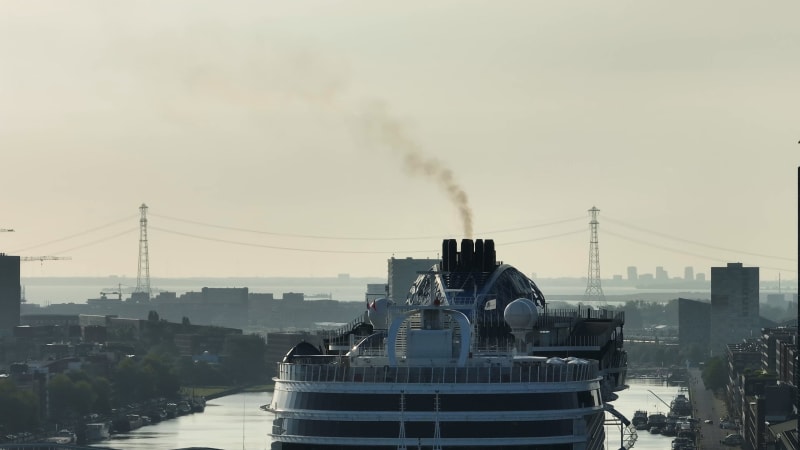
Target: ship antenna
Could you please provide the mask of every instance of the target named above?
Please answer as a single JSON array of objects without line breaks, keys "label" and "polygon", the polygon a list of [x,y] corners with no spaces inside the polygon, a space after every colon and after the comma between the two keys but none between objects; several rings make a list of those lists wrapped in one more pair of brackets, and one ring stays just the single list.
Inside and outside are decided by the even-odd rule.
[{"label": "ship antenna", "polygon": [[594,206],[588,211],[591,215],[591,219],[590,223],[591,227],[589,263],[587,287],[585,293],[587,300],[595,300],[604,301],[605,299],[601,285],[600,274],[600,268],[597,227],[598,228],[597,214],[601,211]]},{"label": "ship antenna", "polygon": [[399,436],[398,440],[399,444],[396,450],[406,450],[407,448],[405,443],[406,437],[405,430],[404,417],[405,401],[405,397],[404,390],[400,390],[400,413]]},{"label": "ship antenna", "polygon": [[440,403],[439,390],[435,390],[435,427],[433,441],[433,450],[442,450],[441,441],[440,426],[439,417]]}]

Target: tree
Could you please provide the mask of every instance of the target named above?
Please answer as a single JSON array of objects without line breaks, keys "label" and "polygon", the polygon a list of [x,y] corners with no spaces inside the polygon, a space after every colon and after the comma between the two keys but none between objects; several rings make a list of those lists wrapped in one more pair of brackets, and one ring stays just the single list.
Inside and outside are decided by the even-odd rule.
[{"label": "tree", "polygon": [[101,377],[97,377],[92,380],[92,388],[96,395],[93,411],[103,413],[107,413],[111,411],[112,386],[108,379]]},{"label": "tree", "polygon": [[0,426],[9,432],[30,431],[35,430],[39,425],[39,418],[38,397],[29,390],[24,390],[20,389],[10,380],[0,380]]},{"label": "tree", "polygon": [[707,361],[701,375],[704,383],[707,388],[714,390],[721,389],[725,387],[728,381],[727,365],[725,359],[721,357],[714,357]]},{"label": "tree", "polygon": [[265,381],[266,367],[266,344],[263,337],[253,334],[249,335],[229,335],[225,343],[224,358],[222,363],[225,370],[226,374],[230,379],[239,384],[258,383]]},{"label": "tree", "polygon": [[141,364],[143,370],[151,373],[154,381],[154,390],[157,396],[164,397],[173,397],[178,394],[180,387],[180,381],[172,361],[162,354],[151,352],[144,359]]}]

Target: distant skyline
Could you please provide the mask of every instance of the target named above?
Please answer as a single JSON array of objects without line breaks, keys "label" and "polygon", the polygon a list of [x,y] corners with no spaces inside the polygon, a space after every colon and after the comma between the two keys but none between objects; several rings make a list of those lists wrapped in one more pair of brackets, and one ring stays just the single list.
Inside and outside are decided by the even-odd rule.
[{"label": "distant skyline", "polygon": [[358,1],[134,1],[0,1],[0,147],[2,151],[0,230],[0,252],[29,256],[70,256],[72,261],[23,262],[22,276],[137,276],[140,203],[149,205],[148,239],[151,277],[331,277],[343,272],[355,277],[385,277],[388,257],[437,258],[443,238],[493,238],[499,259],[544,278],[587,276],[589,249],[589,208],[598,207],[601,278],[624,275],[629,265],[647,273],[662,265],[672,276],[681,276],[686,265],[710,278],[710,267],[735,262],[759,267],[762,281],[797,278],[797,185],[800,88],[798,1],[781,0],[768,4],[716,0],[706,3],[473,1],[402,2]]}]

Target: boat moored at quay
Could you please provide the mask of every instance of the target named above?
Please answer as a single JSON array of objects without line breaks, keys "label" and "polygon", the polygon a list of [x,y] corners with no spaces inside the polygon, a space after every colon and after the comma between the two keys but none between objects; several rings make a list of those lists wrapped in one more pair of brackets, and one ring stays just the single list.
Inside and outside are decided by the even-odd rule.
[{"label": "boat moored at quay", "polygon": [[536,283],[512,266],[497,261],[493,241],[462,239],[460,251],[454,239],[442,243],[442,259],[417,278],[402,305],[382,298],[368,304],[364,319],[326,338],[322,348],[303,341],[289,351],[278,367],[272,403],[266,408],[275,413],[271,435],[273,450],[366,448],[375,449],[431,448],[436,449],[511,449],[598,450],[604,448],[606,411],[618,418],[627,438],[621,447],[632,446],[636,429],[609,404],[625,386],[626,356],[622,347],[624,315],[596,309],[550,310]]}]

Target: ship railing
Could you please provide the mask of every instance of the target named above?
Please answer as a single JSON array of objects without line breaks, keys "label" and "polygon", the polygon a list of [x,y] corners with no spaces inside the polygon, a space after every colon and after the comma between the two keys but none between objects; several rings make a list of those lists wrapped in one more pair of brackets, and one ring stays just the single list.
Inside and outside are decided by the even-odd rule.
[{"label": "ship railing", "polygon": [[537,318],[540,325],[547,325],[562,322],[566,320],[589,319],[598,319],[619,321],[624,322],[624,311],[616,311],[604,309],[581,308],[579,309],[563,308],[565,309],[548,309]]},{"label": "ship railing", "polygon": [[383,367],[367,366],[348,366],[345,359],[328,364],[278,363],[278,380],[283,381],[308,382],[379,383],[390,383],[413,384],[421,383],[462,384],[543,383],[589,381],[599,378],[597,363],[587,361],[583,364],[556,364],[542,363],[516,364],[512,366],[499,366],[489,365],[481,367],[411,366]]},{"label": "ship railing", "polygon": [[552,338],[548,341],[542,340],[535,346],[540,347],[598,347],[603,346],[609,339],[605,336],[583,336],[577,335],[579,336],[569,336],[560,340]]}]

